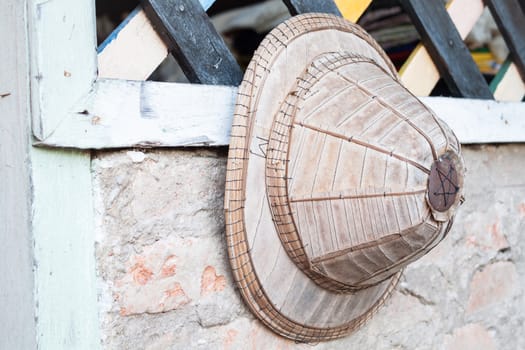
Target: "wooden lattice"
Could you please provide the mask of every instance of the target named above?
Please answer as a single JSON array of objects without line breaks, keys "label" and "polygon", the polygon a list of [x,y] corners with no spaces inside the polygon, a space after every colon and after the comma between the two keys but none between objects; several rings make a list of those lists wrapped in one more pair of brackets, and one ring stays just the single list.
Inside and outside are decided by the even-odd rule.
[{"label": "wooden lattice", "polygon": [[[518,0],[501,1],[486,1],[498,24],[511,50],[511,57],[489,86],[485,83],[462,41],[470,31],[481,14],[484,7],[483,0],[451,0],[445,9],[441,1],[427,1],[404,0],[400,1],[412,18],[423,39],[424,46],[417,47],[399,73],[405,86],[417,96],[429,95],[441,76],[455,96],[482,98],[491,98],[520,101],[525,95],[525,86],[523,82],[524,38],[523,21],[525,17]],[[228,53],[222,49],[223,45],[209,23],[200,6],[206,9],[215,1],[201,0],[199,5],[197,0],[173,1],[146,0],[143,5],[149,10],[147,17],[141,7],[133,12],[125,22],[101,47],[99,55],[99,73],[101,77],[145,80],[168,54],[170,49],[175,52],[191,81],[221,84],[229,84],[241,78]],[[356,21],[372,1],[368,0],[335,0],[336,8],[331,1],[291,1],[285,1],[292,14],[308,12],[326,12],[342,15],[349,20]],[[199,53],[214,52],[206,49],[206,41],[194,39],[197,32],[209,38],[218,52],[210,55]],[[224,73],[215,67],[218,62],[225,63]],[[209,79],[198,78],[198,72]],[[189,21],[184,19],[193,18],[199,21]],[[170,16],[162,15],[170,10]],[[207,65],[209,72],[203,70]],[[195,56],[188,60],[188,55]]]}]

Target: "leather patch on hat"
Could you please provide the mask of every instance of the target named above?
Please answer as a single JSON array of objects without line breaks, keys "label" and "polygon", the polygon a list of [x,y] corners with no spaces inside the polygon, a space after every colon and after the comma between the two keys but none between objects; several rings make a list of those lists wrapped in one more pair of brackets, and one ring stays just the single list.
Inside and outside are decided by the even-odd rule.
[{"label": "leather patch on hat", "polygon": [[453,158],[450,154],[446,153],[432,164],[429,178],[428,189],[429,193],[428,196],[430,204],[434,210],[441,212],[447,211],[455,202],[460,189],[458,181],[458,175],[456,166]]}]

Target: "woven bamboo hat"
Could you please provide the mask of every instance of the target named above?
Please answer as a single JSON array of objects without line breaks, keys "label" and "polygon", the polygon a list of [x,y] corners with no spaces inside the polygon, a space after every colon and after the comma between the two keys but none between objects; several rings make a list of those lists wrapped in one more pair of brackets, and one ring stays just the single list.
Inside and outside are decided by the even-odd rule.
[{"label": "woven bamboo hat", "polygon": [[394,67],[373,39],[357,26],[337,17],[323,14],[308,14],[295,17],[279,25],[263,41],[252,59],[239,90],[233,123],[227,170],[225,208],[227,245],[234,278],[247,305],[260,320],[278,334],[298,341],[313,342],[341,337],[358,328],[374,314],[391,293],[399,279],[402,268],[431,250],[448,233],[456,207],[462,198],[463,164],[457,139],[448,127],[400,84]]}]

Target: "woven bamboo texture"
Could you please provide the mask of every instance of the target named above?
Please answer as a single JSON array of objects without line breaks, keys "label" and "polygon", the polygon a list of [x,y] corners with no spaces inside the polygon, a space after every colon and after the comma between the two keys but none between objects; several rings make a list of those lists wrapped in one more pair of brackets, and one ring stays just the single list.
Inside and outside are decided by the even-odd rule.
[{"label": "woven bamboo texture", "polygon": [[[405,265],[426,253],[442,239],[450,227],[450,220],[461,196],[462,167],[457,140],[450,130],[400,84],[394,68],[376,43],[358,27],[342,19],[330,15],[310,14],[295,17],[274,29],[261,44],[248,68],[240,88],[234,117],[228,163],[225,200],[226,236],[234,278],[245,301],[258,318],[277,333],[300,342],[313,342],[338,338],[356,330],[368,320],[386,300],[395,286]],[[445,154],[451,160],[444,171],[454,166],[454,178],[433,177],[432,183],[439,185],[453,179],[445,197],[434,191],[441,202],[440,213],[432,207],[428,191],[429,179]]]}]

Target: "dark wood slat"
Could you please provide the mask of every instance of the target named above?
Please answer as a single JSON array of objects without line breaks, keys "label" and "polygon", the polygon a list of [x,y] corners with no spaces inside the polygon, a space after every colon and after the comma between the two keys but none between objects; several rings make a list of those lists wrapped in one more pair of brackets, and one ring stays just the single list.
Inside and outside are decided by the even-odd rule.
[{"label": "dark wood slat", "polygon": [[314,12],[328,13],[333,14],[338,16],[342,16],[336,4],[331,0],[283,0],[292,15],[295,15],[303,13]]},{"label": "dark wood slat", "polygon": [[221,37],[216,31],[198,0],[143,0],[142,4],[146,14],[181,66],[185,74],[192,83],[197,83],[217,85],[239,85],[242,79],[243,74],[238,64]]},{"label": "dark wood slat", "polygon": [[525,0],[519,0],[519,2],[523,12],[525,13]]},{"label": "dark wood slat", "polygon": [[489,8],[501,32],[510,51],[512,61],[514,62],[523,80],[525,81],[525,17],[520,4],[517,0],[485,0],[485,3]]},{"label": "dark wood slat", "polygon": [[439,72],[454,96],[489,99],[493,98],[486,82],[461,38],[441,1],[399,0],[403,7],[410,16],[420,35],[423,43],[433,60]]}]

